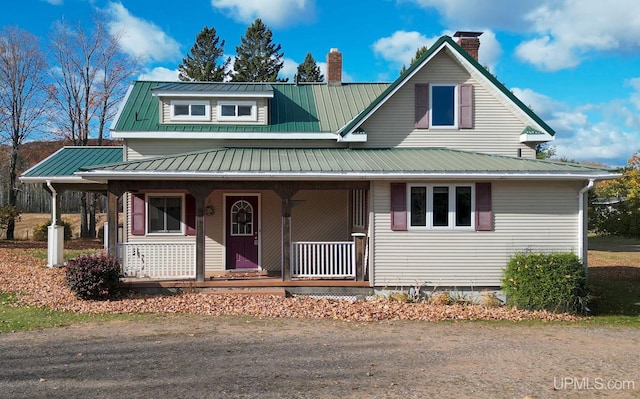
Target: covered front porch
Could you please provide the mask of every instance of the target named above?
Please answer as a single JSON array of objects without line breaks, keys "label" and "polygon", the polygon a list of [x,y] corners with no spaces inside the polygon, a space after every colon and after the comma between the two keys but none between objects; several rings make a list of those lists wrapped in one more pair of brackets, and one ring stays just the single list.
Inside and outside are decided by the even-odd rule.
[{"label": "covered front porch", "polygon": [[[187,287],[196,283],[199,287],[247,284],[274,286],[314,285],[313,281],[342,285],[346,282],[358,282],[357,286],[368,286],[367,253],[368,222],[367,206],[369,182],[256,181],[234,182],[208,181],[111,181],[107,183],[108,210],[118,209],[120,199],[124,207],[124,220],[118,220],[118,212],[108,212],[106,249],[119,259],[123,268],[123,278],[129,284],[171,285],[175,287]],[[147,201],[154,193],[188,193],[193,199],[193,221],[186,224],[193,224],[193,236],[165,236],[147,233],[142,236],[134,236],[132,222],[136,215],[131,204],[132,198],[146,194]],[[239,261],[227,254],[233,247],[231,229],[243,236],[250,248],[257,248],[255,258],[234,255],[245,263],[232,264]],[[235,204],[241,202],[249,204],[252,197],[256,197],[254,216],[246,225],[247,230],[233,224],[238,215],[232,214]],[[237,277],[257,273],[261,278],[241,279]],[[184,217],[189,220],[191,211],[187,209]],[[324,202],[322,197],[335,198]]]}]

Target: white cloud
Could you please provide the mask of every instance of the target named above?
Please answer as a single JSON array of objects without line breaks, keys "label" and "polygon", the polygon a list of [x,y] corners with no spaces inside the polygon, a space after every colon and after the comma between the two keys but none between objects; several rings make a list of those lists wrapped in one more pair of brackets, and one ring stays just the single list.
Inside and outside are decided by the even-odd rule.
[{"label": "white cloud", "polygon": [[239,22],[250,24],[257,18],[261,18],[266,25],[271,25],[280,27],[287,26],[310,20],[315,16],[315,0],[272,0],[268,1],[260,0],[210,0],[213,7],[224,11],[232,18]]},{"label": "white cloud", "polygon": [[138,80],[153,81],[178,81],[179,74],[178,70],[172,70],[167,68],[161,67],[155,67],[154,69],[148,70],[144,72],[139,75]]},{"label": "white cloud", "polygon": [[533,32],[538,33],[539,37],[523,43],[517,48],[517,56],[543,70],[555,70],[574,67],[594,52],[623,52],[640,47],[637,38],[640,33],[640,1],[610,0],[606,2],[599,0],[565,0],[560,2],[548,1],[526,15],[526,19],[531,23]]},{"label": "white cloud", "polygon": [[449,26],[461,31],[465,27],[471,27],[490,26],[496,29],[516,30],[522,27],[522,23],[519,17],[526,14],[533,9],[539,3],[536,1],[490,0],[409,0],[423,8],[435,8],[445,19]]},{"label": "white cloud", "polygon": [[630,96],[630,102],[635,106],[636,110],[640,110],[640,78],[632,78],[627,81],[628,85],[634,89],[634,91]]},{"label": "white cloud", "polygon": [[295,60],[288,58],[284,58],[283,61],[283,67],[280,71],[278,75],[281,78],[288,78],[289,82],[293,82],[294,75],[297,73],[297,68],[298,64]]},{"label": "white cloud", "polygon": [[[621,103],[625,102],[618,100],[605,104],[591,104],[577,108],[573,108],[563,103],[529,89],[513,88],[513,93],[556,131],[555,140],[550,143],[556,150],[556,156],[579,161],[593,161],[600,162],[613,166],[622,166],[634,151],[640,147],[640,140],[637,133],[637,129],[623,130],[615,120],[622,112]],[[597,119],[602,119],[598,122],[593,122]]]},{"label": "white cloud", "polygon": [[373,49],[375,54],[380,57],[399,68],[403,65],[408,66],[412,59],[415,55],[418,48],[432,45],[438,38],[428,38],[420,33],[415,31],[408,32],[406,31],[396,31],[391,36],[378,39],[373,45]]},{"label": "white cloud", "polygon": [[153,61],[174,61],[181,58],[179,43],[161,30],[158,26],[151,22],[136,17],[130,14],[128,10],[121,3],[115,2],[109,2],[105,10],[111,19],[108,23],[111,35],[121,35],[121,45],[123,50],[144,62]]},{"label": "white cloud", "polygon": [[628,159],[636,149],[640,148],[640,142],[635,134],[629,132],[625,132],[616,127],[605,123],[593,125],[588,125],[575,131],[572,135],[559,136],[552,144],[556,149],[556,155],[558,156],[580,161],[590,161],[601,162],[613,167],[625,165]]},{"label": "white cloud", "polygon": [[[373,50],[376,55],[388,62],[390,67],[398,69],[403,65],[408,67],[418,48],[425,46],[430,47],[439,37],[434,37],[428,38],[419,32],[413,31],[396,31],[390,36],[378,39],[373,45]],[[483,65],[488,66],[490,70],[494,69],[502,52],[500,45],[496,38],[494,33],[490,30],[485,30],[482,36],[480,37],[481,43],[479,51],[479,62]],[[446,32],[442,34],[453,35],[453,32]]]},{"label": "white cloud", "polygon": [[41,0],[52,5],[61,5],[63,4],[63,0]]}]

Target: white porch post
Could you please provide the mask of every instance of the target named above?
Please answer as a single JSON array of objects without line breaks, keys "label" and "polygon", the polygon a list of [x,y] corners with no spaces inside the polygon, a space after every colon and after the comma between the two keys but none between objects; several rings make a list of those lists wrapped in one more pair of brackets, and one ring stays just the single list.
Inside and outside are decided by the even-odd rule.
[{"label": "white porch post", "polygon": [[52,185],[50,180],[47,180],[47,186],[52,195],[51,216],[51,224],[48,228],[48,248],[47,267],[54,267],[63,265],[64,235],[64,226],[57,225],[58,217],[58,201],[57,192]]}]

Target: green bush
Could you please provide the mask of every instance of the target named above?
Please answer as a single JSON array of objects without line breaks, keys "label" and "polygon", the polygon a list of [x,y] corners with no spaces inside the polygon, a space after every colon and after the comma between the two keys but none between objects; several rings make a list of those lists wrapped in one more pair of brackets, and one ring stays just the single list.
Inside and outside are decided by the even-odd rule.
[{"label": "green bush", "polygon": [[507,304],[521,309],[534,310],[546,310],[556,312],[565,312],[578,313],[586,310],[587,301],[586,276],[585,268],[579,258],[574,253],[556,253],[554,254],[517,254],[512,257],[503,273],[503,290],[507,297]]},{"label": "green bush", "polygon": [[90,255],[82,255],[68,262],[66,273],[66,278],[67,286],[79,297],[85,299],[107,299],[114,295],[119,281],[121,267],[116,259],[105,254],[92,254]]},{"label": "green bush", "polygon": [[[33,239],[36,241],[46,241],[48,236],[48,227],[51,223],[50,219],[49,221],[41,225],[37,226],[34,230]],[[66,241],[72,239],[72,227],[70,223],[61,219],[60,223],[64,228],[64,240]]]}]

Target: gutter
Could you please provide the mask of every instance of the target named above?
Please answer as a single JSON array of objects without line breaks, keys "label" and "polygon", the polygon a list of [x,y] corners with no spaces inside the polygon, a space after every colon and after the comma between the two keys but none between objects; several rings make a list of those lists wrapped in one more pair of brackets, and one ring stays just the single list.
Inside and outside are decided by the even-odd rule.
[{"label": "gutter", "polygon": [[[585,221],[585,193],[591,189],[594,185],[595,179],[591,178],[586,186],[581,189],[578,194],[579,205],[578,216],[578,232],[579,236],[578,243],[578,255],[583,264],[587,258],[585,253],[586,245],[586,241],[587,231],[584,229],[587,227]],[[584,266],[587,267],[586,263]]]}]

